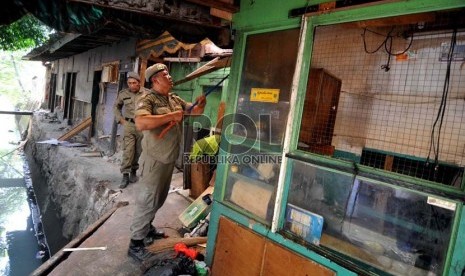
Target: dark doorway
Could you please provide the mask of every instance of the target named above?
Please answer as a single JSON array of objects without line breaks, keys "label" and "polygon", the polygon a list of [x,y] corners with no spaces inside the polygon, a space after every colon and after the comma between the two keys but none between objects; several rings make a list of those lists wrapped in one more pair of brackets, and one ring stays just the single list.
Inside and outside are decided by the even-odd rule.
[{"label": "dark doorway", "polygon": [[68,73],[66,74],[65,95],[65,103],[64,114],[64,118],[68,119],[68,125],[72,125],[74,101],[75,93],[76,81],[77,73]]},{"label": "dark doorway", "polygon": [[57,74],[51,74],[48,99],[48,106],[50,110],[51,113],[53,113],[55,108],[56,100],[56,84]]},{"label": "dark doorway", "polygon": [[91,137],[95,136],[96,131],[97,123],[96,125],[97,119],[97,107],[99,103],[100,89],[100,84],[99,86],[101,79],[102,71],[95,71],[94,73],[92,89],[91,110],[92,126],[91,133]]}]

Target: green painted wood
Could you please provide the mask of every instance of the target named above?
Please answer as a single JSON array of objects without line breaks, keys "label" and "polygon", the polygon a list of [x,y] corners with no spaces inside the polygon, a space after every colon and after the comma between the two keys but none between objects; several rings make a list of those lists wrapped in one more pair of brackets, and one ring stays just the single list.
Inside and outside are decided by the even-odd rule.
[{"label": "green painted wood", "polygon": [[[233,24],[236,31],[236,41],[227,97],[227,106],[226,113],[233,113],[236,107],[242,67],[247,36],[252,34],[299,26],[301,18],[288,18],[289,10],[328,1],[320,1],[290,0],[286,1],[252,0],[242,0],[240,12],[234,15]],[[404,1],[391,1],[363,8],[357,8],[310,17],[307,36],[298,86],[298,99],[303,99],[305,95],[308,75],[310,69],[313,35],[313,27],[320,25],[326,25],[415,13],[449,9],[465,6],[465,0],[406,0]],[[213,206],[207,251],[207,263],[211,265],[220,216],[225,216],[235,221],[259,234],[327,267],[336,270],[339,275],[357,275],[316,252],[283,237],[278,233],[272,233],[265,224],[259,223],[228,205],[223,203],[229,166],[228,164],[218,165],[216,186],[214,196],[215,202]],[[450,247],[455,249],[449,250],[444,275],[461,275],[465,265],[463,261],[465,257],[465,216],[460,207]],[[293,129],[291,148],[291,153],[297,156],[324,163],[333,166],[339,166],[349,169],[359,169],[365,172],[376,173],[403,181],[407,179],[403,176],[393,176],[392,174],[379,172],[374,169],[356,166],[356,160],[338,160],[297,151],[298,131]],[[281,208],[285,209],[291,175],[291,166],[286,175],[286,181]],[[303,101],[298,101],[295,114],[299,121],[295,126],[300,126],[300,118],[303,108]],[[226,141],[222,141],[225,145],[225,149],[219,154],[228,155],[229,146]],[[417,181],[414,185],[425,185],[429,188],[436,188],[423,181]],[[279,226],[284,224],[284,212],[282,212],[279,220]],[[438,189],[450,192],[455,192],[446,187]],[[459,192],[457,196],[464,196]],[[373,274],[367,270],[366,274]],[[232,129],[227,131],[230,135]]]},{"label": "green painted wood", "polygon": [[449,246],[450,249],[446,259],[446,267],[443,274],[451,276],[459,276],[464,275],[465,271],[465,213],[463,210],[463,205],[457,209],[455,228],[453,230],[453,236],[451,239],[451,243]]},{"label": "green painted wood", "polygon": [[223,216],[234,221],[260,235],[266,237],[274,242],[322,265],[334,271],[339,275],[348,276],[355,276],[357,274],[337,264],[329,259],[318,254],[302,245],[297,244],[277,233],[271,232],[269,228],[254,220],[235,211],[221,203],[215,202],[213,206],[214,211],[212,211],[211,219],[215,219],[215,223],[212,228],[216,228],[211,231],[209,227],[207,246],[207,252],[212,252],[207,254],[206,260],[207,264],[211,266],[213,260],[214,246],[210,245],[216,240],[219,218]]},{"label": "green painted wood", "polygon": [[408,14],[444,10],[464,7],[465,3],[463,0],[406,0],[402,1],[395,1],[393,2],[389,1],[368,7],[356,8],[344,11],[336,11],[318,16],[313,17],[313,21],[315,25],[324,25],[355,21],[389,17]]}]

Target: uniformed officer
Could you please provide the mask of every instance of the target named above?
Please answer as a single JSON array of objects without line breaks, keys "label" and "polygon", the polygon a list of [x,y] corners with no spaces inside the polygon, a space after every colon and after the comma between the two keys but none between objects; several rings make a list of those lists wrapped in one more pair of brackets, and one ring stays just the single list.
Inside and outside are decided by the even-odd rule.
[{"label": "uniformed officer", "polygon": [[135,121],[137,129],[143,131],[144,137],[142,142],[141,169],[141,179],[135,205],[136,206],[131,227],[131,238],[128,255],[141,262],[152,255],[144,248],[156,239],[164,236],[163,232],[156,229],[152,224],[156,213],[166,200],[168,193],[175,163],[180,151],[181,133],[181,122],[185,111],[190,111],[192,115],[202,114],[207,101],[203,94],[196,99],[197,105],[193,106],[174,94],[170,93],[173,83],[167,68],[164,64],[158,63],[146,69],[146,80],[151,83],[151,89],[149,93],[141,97],[137,105],[135,113]]},{"label": "uniformed officer", "polygon": [[[141,144],[143,134],[136,129],[134,118],[135,103],[140,96],[145,93],[148,93],[148,90],[140,86],[140,76],[134,72],[128,72],[127,79],[128,88],[121,90],[118,94],[114,107],[114,114],[117,122],[124,126],[123,151],[123,155],[120,170],[123,175],[122,181],[119,187],[124,189],[130,182],[132,183],[137,182],[138,178],[137,175],[137,171],[139,167],[138,160],[142,151]],[[124,113],[121,112],[124,105]]]}]

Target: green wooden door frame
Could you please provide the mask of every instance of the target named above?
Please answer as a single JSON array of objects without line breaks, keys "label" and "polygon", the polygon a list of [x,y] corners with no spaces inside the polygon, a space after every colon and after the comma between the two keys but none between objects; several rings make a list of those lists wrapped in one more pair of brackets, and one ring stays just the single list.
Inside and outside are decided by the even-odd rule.
[{"label": "green wooden door frame", "polygon": [[[314,27],[356,21],[373,19],[419,13],[452,9],[465,7],[465,0],[405,0],[401,1],[387,1],[365,7],[349,9],[342,11],[333,11],[329,13],[306,17],[306,20],[292,18],[286,20],[282,18],[282,13],[271,12],[268,21],[264,6],[258,4],[254,7],[252,1],[241,1],[241,12],[234,16],[235,24],[238,28],[230,79],[227,98],[228,105],[226,113],[234,113],[237,105],[237,100],[247,38],[250,35],[298,27],[304,20],[304,30],[302,50],[298,58],[302,62],[297,62],[294,79],[295,93],[294,98],[303,98],[306,92],[307,78],[310,68]],[[329,259],[308,248],[304,247],[285,238],[278,232],[284,223],[284,212],[286,205],[286,200],[277,203],[279,207],[275,209],[275,217],[277,228],[271,229],[258,222],[245,213],[229,207],[227,203],[223,202],[226,187],[228,164],[219,164],[217,170],[217,177],[215,185],[214,201],[208,237],[206,262],[210,265],[212,264],[218,230],[219,217],[225,216],[281,245],[334,270],[341,275],[353,275],[357,274],[331,261],[334,256]],[[450,242],[443,275],[460,275],[465,268],[465,217],[462,200],[458,204],[452,236]],[[297,148],[298,128],[301,122],[300,118],[303,108],[303,101],[291,101],[291,105],[288,122],[292,122],[287,131],[284,148],[290,150],[282,155],[290,153]],[[290,177],[287,166],[283,164],[280,172],[282,180],[278,184],[278,190],[282,195],[281,199],[286,199],[290,184]],[[353,168],[353,163],[349,162],[311,155],[301,154],[306,158],[315,159],[321,162],[349,168]],[[290,0],[289,7],[296,7],[305,6],[306,1],[300,0]],[[446,187],[438,189],[453,193],[463,198],[463,191],[453,191]],[[360,268],[363,274],[374,274],[367,269]],[[229,153],[221,149],[220,154],[225,156]],[[361,168],[369,172],[373,170],[369,168]],[[222,139],[222,144],[227,143],[226,139]],[[413,184],[422,184],[422,180]],[[228,149],[227,144],[221,147]],[[358,271],[351,266],[351,270]],[[400,181],[405,179],[399,176]],[[255,19],[258,24],[253,24]],[[329,2],[327,1],[314,1],[318,2]],[[276,20],[279,16],[280,20]]]}]

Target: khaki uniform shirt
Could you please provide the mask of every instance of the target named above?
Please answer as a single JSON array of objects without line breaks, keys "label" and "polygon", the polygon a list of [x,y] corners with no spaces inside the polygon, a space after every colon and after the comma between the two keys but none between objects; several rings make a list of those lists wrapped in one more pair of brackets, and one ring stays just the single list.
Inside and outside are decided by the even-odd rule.
[{"label": "khaki uniform shirt", "polygon": [[[114,112],[115,118],[118,123],[123,119],[126,118],[134,119],[134,113],[137,101],[142,95],[150,93],[148,89],[141,87],[139,91],[136,93],[131,92],[128,88],[124,89],[119,92],[116,100],[114,106]],[[122,110],[123,105],[124,107],[124,114]]]},{"label": "khaki uniform shirt", "polygon": [[[163,138],[156,138],[168,124],[163,125],[155,129],[143,131],[144,135],[142,143],[142,151],[152,158],[166,164],[175,162],[179,154],[181,139],[181,129],[182,125],[179,123],[170,129]],[[159,115],[186,109],[187,102],[174,94],[170,93],[166,96],[161,95],[152,90],[148,94],[141,96],[135,112],[135,116],[146,115]]]}]

